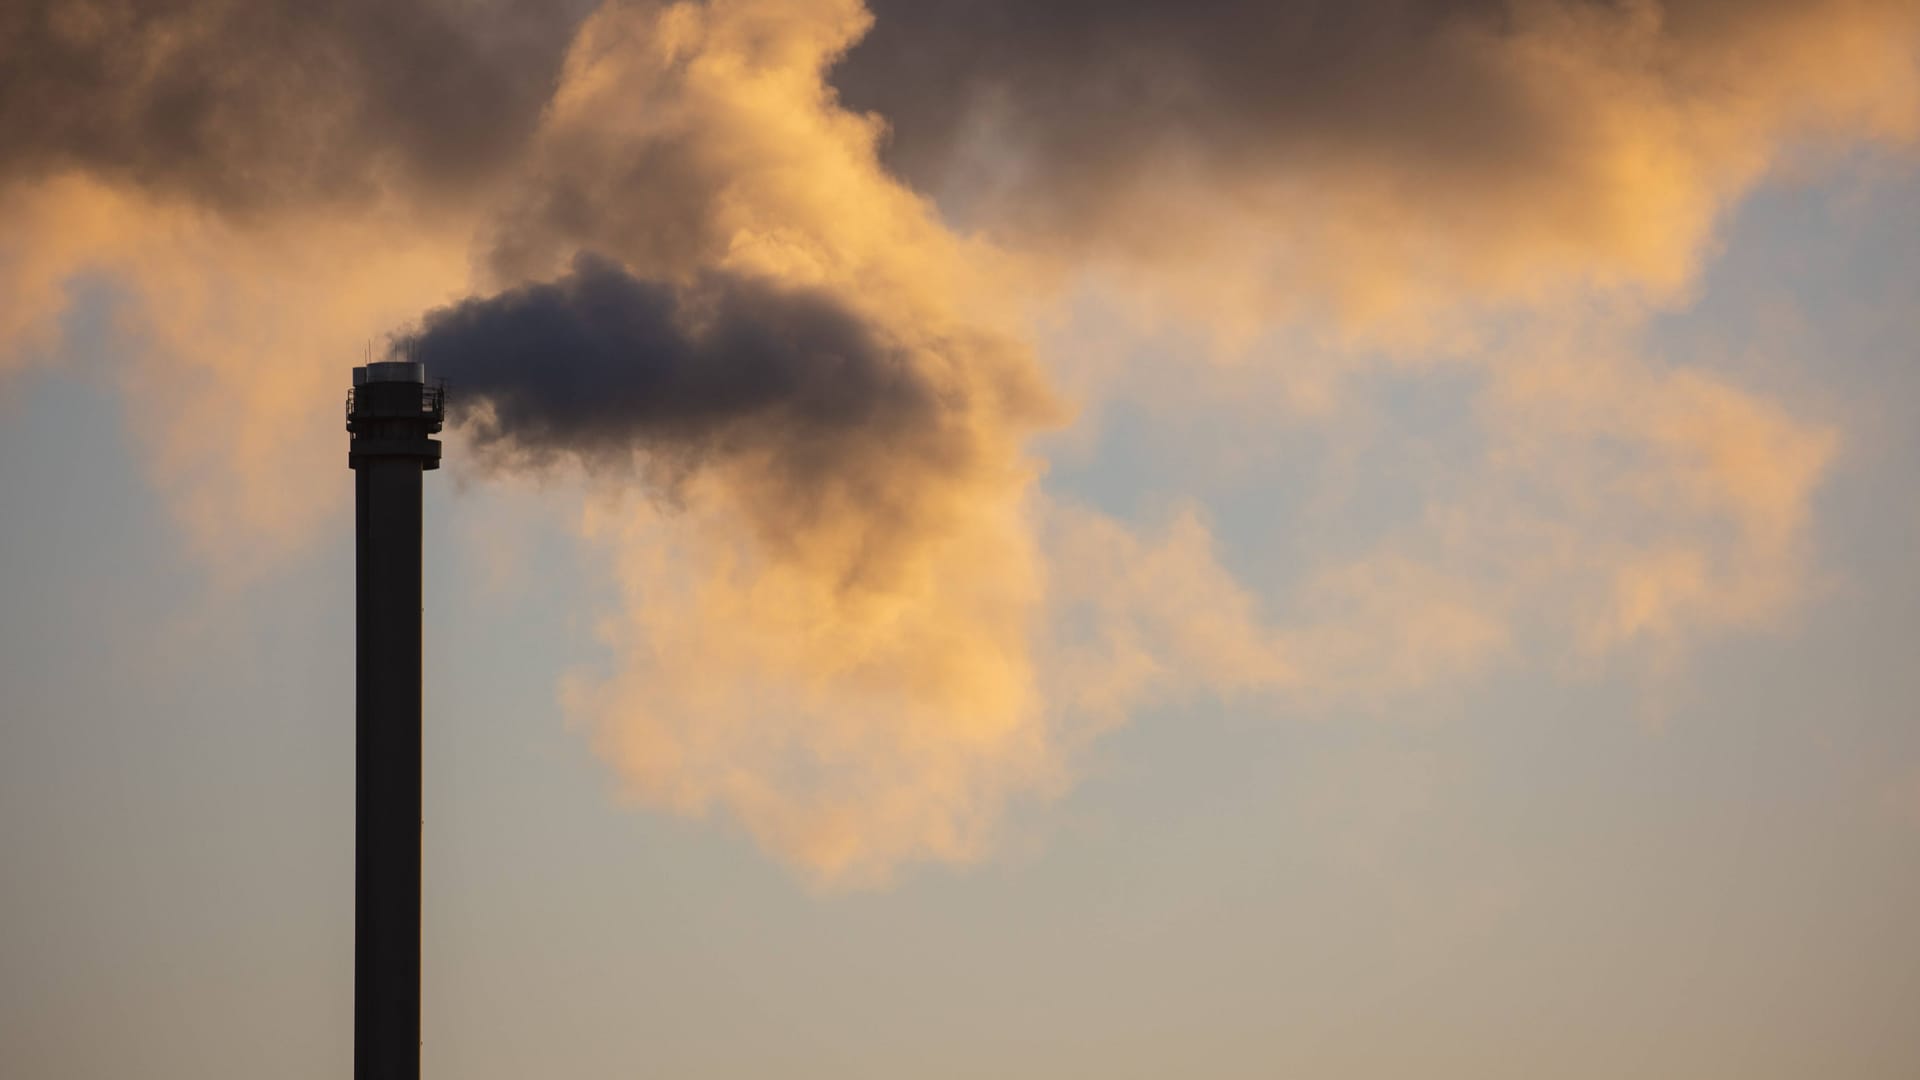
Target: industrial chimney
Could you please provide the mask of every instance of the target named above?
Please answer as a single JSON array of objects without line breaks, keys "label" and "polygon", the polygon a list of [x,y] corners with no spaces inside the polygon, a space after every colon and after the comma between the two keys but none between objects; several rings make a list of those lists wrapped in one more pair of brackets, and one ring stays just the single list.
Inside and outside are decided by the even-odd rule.
[{"label": "industrial chimney", "polygon": [[356,797],[355,1080],[417,1080],[419,1075],[420,1001],[422,606],[422,472],[438,468],[442,446],[429,436],[442,430],[445,387],[427,385],[423,363],[382,361],[355,368],[346,407],[346,427],[351,434],[349,464],[356,473],[357,640],[356,667]]}]

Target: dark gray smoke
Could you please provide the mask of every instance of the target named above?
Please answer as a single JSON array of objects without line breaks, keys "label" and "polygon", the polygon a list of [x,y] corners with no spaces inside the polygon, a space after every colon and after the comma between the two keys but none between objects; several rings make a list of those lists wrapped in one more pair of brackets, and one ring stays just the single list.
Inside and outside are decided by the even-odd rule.
[{"label": "dark gray smoke", "polygon": [[[1412,198],[1460,199],[1462,192],[1551,189],[1575,178],[1598,133],[1559,100],[1559,88],[1529,82],[1510,49],[1522,32],[1585,18],[1617,28],[1639,13],[1650,30],[1647,74],[1654,78],[1755,28],[1803,16],[1808,5],[1787,0],[1670,0],[1647,9],[1613,0],[1557,0],[1537,6],[1488,0],[869,0],[875,24],[831,74],[847,106],[884,115],[892,127],[885,150],[890,166],[961,218],[1057,236],[1097,229],[1116,203],[1135,198],[1190,199],[1191,192],[1160,183],[1170,162],[1207,183],[1214,198],[1229,197],[1238,179],[1329,168],[1355,170],[1400,186]],[[1604,53],[1607,29],[1574,32],[1578,48]]]},{"label": "dark gray smoke", "polygon": [[249,210],[309,200],[363,195],[386,183],[412,184],[443,193],[486,179],[518,153],[548,99],[566,47],[587,5],[581,0],[8,0],[0,5],[0,182],[75,168],[227,210]]},{"label": "dark gray smoke", "polygon": [[980,149],[967,141],[984,127],[1022,158],[1019,194],[1062,212],[1129,179],[1158,156],[1176,152],[1214,169],[1276,163],[1285,156],[1384,148],[1401,157],[1424,152],[1437,164],[1525,154],[1535,130],[1497,71],[1451,43],[1462,30],[1500,31],[1510,5],[1502,0],[1052,0],[871,0],[875,25],[833,74],[848,106],[882,113],[892,124],[888,158],[910,181],[935,190],[967,164],[957,157]]},{"label": "dark gray smoke", "polygon": [[430,312],[417,333],[397,340],[395,347],[450,381],[455,419],[497,460],[538,462],[569,454],[594,465],[634,463],[672,477],[723,458],[772,478],[780,500],[798,503],[884,475],[965,467],[965,434],[953,422],[965,411],[936,393],[905,351],[889,344],[847,307],[827,294],[715,271],[684,288],[637,279],[607,259],[582,254],[566,276]]}]

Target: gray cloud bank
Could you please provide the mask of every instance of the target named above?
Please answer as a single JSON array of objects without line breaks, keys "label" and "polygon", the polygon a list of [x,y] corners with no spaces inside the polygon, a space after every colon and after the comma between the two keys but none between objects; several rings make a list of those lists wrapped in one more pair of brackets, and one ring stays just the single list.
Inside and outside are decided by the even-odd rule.
[{"label": "gray cloud bank", "polygon": [[1209,259],[1236,248],[1248,256],[1231,274],[1274,277],[1284,292],[1323,290],[1379,316],[1382,296],[1450,289],[1440,302],[1536,293],[1541,282],[1644,284],[1676,294],[1690,277],[1717,214],[1795,141],[1829,135],[1902,139],[1914,134],[1912,42],[1920,31],[1920,8],[1906,0],[1197,0],[872,0],[874,26],[830,74],[845,104],[888,119],[887,163],[961,222],[1028,249],[1141,256],[1150,265],[1177,254]]},{"label": "gray cloud bank", "polygon": [[361,196],[391,182],[453,191],[489,175],[518,153],[548,99],[584,3],[529,0],[324,0],[16,0],[0,7],[0,181],[74,168],[230,210],[254,210],[317,199]]}]

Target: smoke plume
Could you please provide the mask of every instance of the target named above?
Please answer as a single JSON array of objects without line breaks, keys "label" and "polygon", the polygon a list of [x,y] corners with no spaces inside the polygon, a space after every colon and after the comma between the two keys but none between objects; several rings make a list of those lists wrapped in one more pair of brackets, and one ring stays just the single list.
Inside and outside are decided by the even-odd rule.
[{"label": "smoke plume", "polygon": [[849,106],[888,118],[887,162],[963,222],[1081,269],[1090,261],[1116,262],[1144,279],[1150,296],[1183,302],[1202,319],[1270,320],[1276,312],[1341,320],[1345,330],[1373,338],[1426,334],[1461,308],[1551,301],[1594,286],[1670,298],[1685,290],[1723,210],[1789,147],[1812,138],[1908,139],[1920,126],[1920,88],[1911,45],[1920,35],[1920,9],[1908,0],[1437,0],[1202,0],[1196,3],[1083,0],[874,0],[875,28],[831,74]]},{"label": "smoke plume", "polygon": [[[458,410],[449,465],[579,487],[584,539],[609,555],[600,659],[570,676],[560,695],[630,798],[682,814],[722,813],[818,882],[879,883],[905,861],[975,859],[990,851],[1011,805],[1062,791],[1083,742],[1155,698],[1222,692],[1309,708],[1456,682],[1536,647],[1549,667],[1657,649],[1778,619],[1802,581],[1811,498],[1836,447],[1831,431],[1715,372],[1673,370],[1636,352],[1646,312],[1683,303],[1727,209],[1778,165],[1814,147],[1909,139],[1920,124],[1920,10],[1907,0],[1360,0],[1054,0],[416,0],[26,0],[0,6],[0,370],[57,361],[76,283],[107,284],[132,349],[118,373],[154,480],[215,566],[295,551],[345,506],[332,394],[371,341],[386,337],[451,381]],[[1344,422],[1359,381],[1444,367],[1472,390],[1462,411],[1480,454],[1383,533],[1256,590],[1229,573],[1198,509],[1154,531],[1054,497],[1033,438],[1068,421],[1054,384],[1067,371],[1092,412],[1108,398],[1235,416],[1256,443],[1319,408],[1332,461],[1357,459],[1368,425]],[[1194,397],[1227,352],[1245,356],[1230,409]]]},{"label": "smoke plume", "polygon": [[0,182],[42,178],[73,171],[234,212],[282,210],[316,201],[364,201],[397,184],[446,200],[498,175],[523,148],[549,96],[583,3],[530,0],[410,0],[404,3],[360,0],[24,0],[0,8],[0,69],[6,72],[0,110]]},{"label": "smoke plume", "polygon": [[756,498],[748,507],[766,544],[778,545],[841,513],[869,523],[863,566],[845,568],[860,581],[923,527],[929,493],[945,492],[978,464],[967,399],[940,391],[914,354],[824,292],[713,270],[683,288],[638,280],[607,259],[582,253],[566,276],[430,312],[419,331],[397,341],[397,348],[458,386],[453,415],[471,441],[499,467],[512,469],[569,455],[593,467],[638,470],[669,495],[679,479],[708,466],[755,473]]},{"label": "smoke plume", "polygon": [[757,439],[780,444],[796,469],[846,467],[865,447],[846,445],[866,439],[901,444],[922,433],[936,438],[942,410],[904,352],[889,347],[829,295],[716,272],[686,289],[637,280],[610,261],[583,253],[565,278],[430,312],[421,331],[400,341],[405,354],[461,384],[456,416],[486,407],[473,432],[483,444],[504,441],[527,452],[574,451],[593,458],[630,449],[672,457],[745,449]]}]

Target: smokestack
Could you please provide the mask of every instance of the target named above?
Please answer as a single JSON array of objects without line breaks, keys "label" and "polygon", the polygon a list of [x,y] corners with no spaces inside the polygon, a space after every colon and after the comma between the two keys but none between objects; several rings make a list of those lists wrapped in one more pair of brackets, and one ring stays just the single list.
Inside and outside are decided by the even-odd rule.
[{"label": "smokestack", "polygon": [[349,465],[356,473],[357,640],[356,669],[356,811],[355,1080],[418,1080],[420,1041],[422,480],[424,471],[438,468],[442,446],[429,436],[441,430],[444,414],[444,387],[427,387],[423,363],[382,361],[355,368],[345,413],[350,441]]}]

